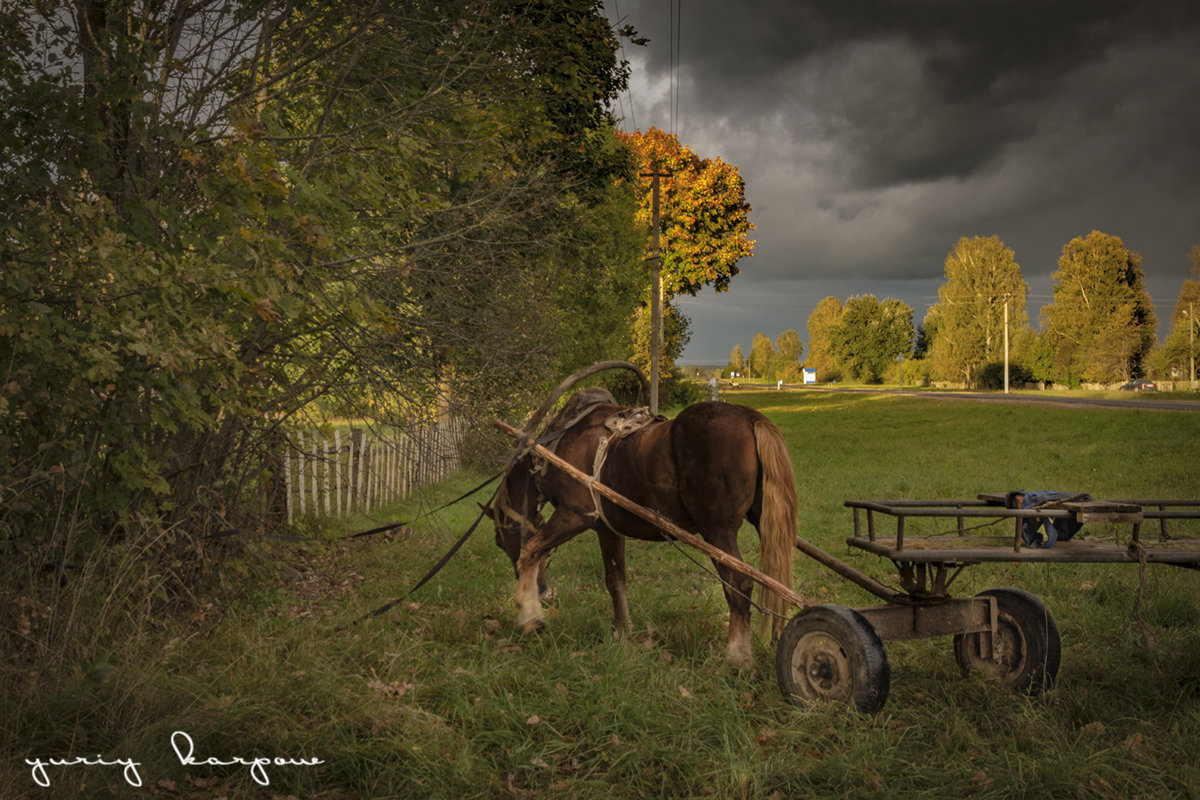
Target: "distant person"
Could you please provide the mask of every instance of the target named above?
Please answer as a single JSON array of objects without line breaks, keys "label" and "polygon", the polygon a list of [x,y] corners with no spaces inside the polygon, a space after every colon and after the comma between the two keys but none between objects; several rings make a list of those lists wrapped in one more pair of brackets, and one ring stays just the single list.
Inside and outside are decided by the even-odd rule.
[{"label": "distant person", "polygon": [[715,377],[711,377],[707,382],[707,386],[709,394],[709,398],[711,401],[715,401],[719,400],[719,385],[718,381]]}]

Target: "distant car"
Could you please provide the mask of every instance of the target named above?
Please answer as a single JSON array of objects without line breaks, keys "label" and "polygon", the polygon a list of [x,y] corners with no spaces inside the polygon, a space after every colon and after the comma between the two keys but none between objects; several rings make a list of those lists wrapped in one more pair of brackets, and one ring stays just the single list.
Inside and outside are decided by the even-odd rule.
[{"label": "distant car", "polygon": [[1158,388],[1155,382],[1143,379],[1131,380],[1118,388],[1122,391],[1156,391]]}]

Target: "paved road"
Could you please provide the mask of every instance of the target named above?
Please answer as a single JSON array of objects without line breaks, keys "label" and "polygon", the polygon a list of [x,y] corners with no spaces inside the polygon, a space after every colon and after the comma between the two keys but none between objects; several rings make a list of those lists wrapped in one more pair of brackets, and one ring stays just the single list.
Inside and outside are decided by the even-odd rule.
[{"label": "paved road", "polygon": [[[1195,400],[1159,400],[1143,395],[1128,399],[1081,396],[1077,397],[1047,394],[1006,394],[999,392],[968,392],[927,390],[919,391],[879,388],[861,388],[817,387],[785,384],[784,389],[803,389],[807,391],[837,393],[865,393],[884,394],[933,400],[950,400],[984,402],[1016,403],[1084,407],[1101,407],[1188,412],[1200,412],[1200,396]],[[761,384],[740,384],[740,388],[752,388],[766,390],[776,389],[775,385]]]}]

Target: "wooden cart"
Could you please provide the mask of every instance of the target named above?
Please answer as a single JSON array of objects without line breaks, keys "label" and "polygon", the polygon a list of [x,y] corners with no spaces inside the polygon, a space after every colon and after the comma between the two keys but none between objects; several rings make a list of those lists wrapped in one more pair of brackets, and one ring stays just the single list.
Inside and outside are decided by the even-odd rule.
[{"label": "wooden cart", "polygon": [[[890,559],[897,569],[902,593],[881,606],[842,613],[851,619],[833,636],[838,644],[825,647],[835,668],[823,669],[814,656],[793,652],[791,678],[810,696],[820,695],[809,675],[862,673],[861,682],[886,681],[886,667],[880,672],[856,667],[856,659],[867,665],[886,661],[881,642],[953,635],[953,652],[963,673],[978,672],[1017,691],[1036,694],[1052,685],[1059,669],[1061,646],[1053,616],[1040,600],[1026,590],[1008,587],[989,589],[970,598],[952,598],[950,588],[964,567],[989,562],[1170,564],[1195,569],[1200,568],[1200,542],[1195,525],[1185,531],[1182,520],[1200,520],[1200,500],[1068,500],[1048,508],[1008,509],[1002,493],[983,493],[973,500],[942,500],[846,501],[854,516],[854,535],[846,540],[850,546]],[[1063,517],[1092,525],[1075,538],[1046,548],[1026,546],[1021,533],[1026,520]],[[944,520],[941,533],[914,533],[910,520]],[[782,641],[778,661],[781,684],[788,684],[786,643]],[[852,686],[843,692],[855,700],[863,690]],[[803,620],[809,611],[802,611],[788,626]],[[1148,536],[1143,529],[1149,523],[1155,531]],[[1004,522],[1011,520],[1011,536]]]}]

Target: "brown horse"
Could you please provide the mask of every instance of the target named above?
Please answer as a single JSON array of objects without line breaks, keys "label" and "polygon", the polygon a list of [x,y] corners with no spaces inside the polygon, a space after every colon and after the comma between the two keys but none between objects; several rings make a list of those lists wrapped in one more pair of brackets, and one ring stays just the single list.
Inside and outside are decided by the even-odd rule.
[{"label": "brown horse", "polygon": [[[637,503],[657,513],[739,559],[737,535],[744,518],[759,530],[762,552],[762,571],[791,588],[797,501],[793,471],[784,440],[775,425],[754,408],[708,401],[686,407],[674,420],[657,419],[629,433],[618,423],[630,413],[602,389],[588,389],[576,394],[539,435],[559,457]],[[664,542],[667,534],[591,491],[588,487],[530,453],[511,463],[489,512],[496,526],[496,542],[515,564],[518,625],[525,634],[544,625],[539,590],[544,590],[545,561],[551,550],[589,529],[597,531],[618,633],[632,627],[626,598],[625,537]],[[730,611],[727,660],[736,669],[751,666],[750,621],[752,579],[716,563]],[[776,638],[786,621],[787,603],[769,591],[762,604],[772,614]],[[547,521],[539,511],[547,500],[555,509]]]}]

